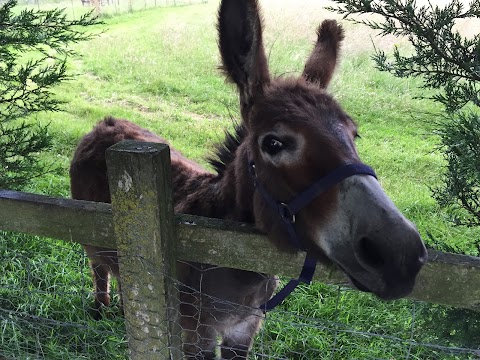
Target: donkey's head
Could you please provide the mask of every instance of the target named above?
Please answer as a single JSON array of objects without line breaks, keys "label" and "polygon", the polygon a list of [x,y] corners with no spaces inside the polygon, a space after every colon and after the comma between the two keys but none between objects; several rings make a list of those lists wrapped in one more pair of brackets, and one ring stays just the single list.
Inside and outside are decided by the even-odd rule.
[{"label": "donkey's head", "polygon": [[[219,45],[223,62],[223,68],[229,80],[235,83],[239,90],[241,112],[247,135],[243,144],[247,157],[244,168],[249,167],[257,184],[254,194],[253,209],[256,225],[267,233],[270,239],[280,244],[292,244],[285,225],[285,217],[294,222],[293,227],[299,239],[298,248],[302,248],[319,259],[328,260],[338,265],[358,289],[372,292],[384,299],[398,298],[411,292],[417,274],[427,258],[426,249],[414,225],[405,218],[385,194],[370,169],[361,164],[354,141],[357,134],[357,125],[325,90],[334,71],[341,42],[344,36],[342,28],[333,20],[324,20],[317,32],[318,38],[312,53],[307,61],[302,76],[297,79],[271,78],[262,40],[262,23],[256,0],[223,0],[219,13]],[[332,183],[319,191],[315,187],[326,178]],[[345,176],[331,173],[342,173],[345,166],[354,168]],[[274,208],[284,206],[283,219]],[[293,200],[298,209],[290,209]]]}]

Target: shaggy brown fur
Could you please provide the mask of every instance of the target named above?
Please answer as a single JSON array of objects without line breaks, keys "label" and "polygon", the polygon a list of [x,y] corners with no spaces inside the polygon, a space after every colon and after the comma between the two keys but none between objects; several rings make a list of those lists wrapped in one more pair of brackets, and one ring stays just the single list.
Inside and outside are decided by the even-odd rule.
[{"label": "shaggy brown fur", "polygon": [[[217,335],[222,334],[223,340],[222,358],[235,358],[226,356],[233,351],[236,354],[245,354],[262,318],[261,311],[249,308],[257,308],[269,298],[276,286],[276,278],[246,271],[218,268],[201,264],[191,264],[178,263],[181,284],[181,301],[182,326],[185,331],[185,350],[187,354],[201,353],[206,358],[212,358]],[[231,169],[243,130],[240,126],[237,136],[228,134],[226,142],[218,150],[218,160],[212,161],[219,172],[214,174],[205,171],[172,148],[171,154],[175,212],[186,213],[249,222],[254,222],[250,205],[242,209],[237,206],[235,186],[229,186],[233,182]],[[93,130],[82,139],[73,158],[70,172],[72,197],[76,199],[110,202],[108,183],[106,172],[105,150],[117,142],[127,139],[165,143],[165,140],[125,120],[109,117],[97,124]],[[116,250],[89,246],[83,246],[90,260],[95,284],[95,309],[99,318],[101,307],[109,305],[109,273],[113,273],[118,279],[119,273]],[[248,307],[248,313],[244,315],[245,310],[239,310],[243,305]],[[201,307],[211,309],[208,311],[200,311]],[[237,333],[235,327],[241,328]],[[234,316],[237,312],[242,316]]]},{"label": "shaggy brown fur", "polygon": [[[225,74],[229,80],[236,84],[239,91],[242,121],[233,135],[228,133],[224,143],[217,148],[217,157],[210,161],[217,173],[210,173],[172,149],[171,156],[175,212],[253,223],[267,234],[269,240],[286,251],[294,251],[279,218],[259,195],[248,172],[248,160],[255,160],[257,177],[277,200],[286,202],[310,184],[339,166],[360,161],[355,148],[356,125],[325,90],[333,75],[344,31],[334,20],[325,20],[319,28],[317,42],[301,77],[297,79],[271,79],[262,42],[262,24],[256,0],[223,0],[219,12],[219,45]],[[184,330],[184,349],[187,359],[214,359],[217,337],[221,338],[221,359],[246,359],[263,316],[258,307],[271,297],[277,283],[275,277],[251,272],[191,263],[178,263],[179,280],[183,285],[181,289],[181,324]],[[334,261],[347,270],[351,264],[367,275],[363,285],[381,283],[384,287],[370,289],[383,297],[397,297],[410,291],[416,274],[421,266],[422,244],[416,232],[406,229],[393,245],[370,240],[367,234],[351,245],[349,239],[332,247],[332,253],[324,254],[315,232],[330,221],[331,216],[337,209],[340,188],[336,186],[317,198],[297,216],[296,229],[306,249],[320,260],[328,261],[338,249],[345,255],[345,262]],[[161,142],[165,140],[128,121],[107,117],[80,141],[73,159],[70,172],[72,196],[76,199],[110,202],[105,157],[106,149],[117,142],[127,139],[142,141]],[[84,246],[91,263],[95,285],[95,304],[99,317],[101,307],[109,305],[109,273],[119,276],[116,250]],[[398,259],[389,254],[405,254]]]}]

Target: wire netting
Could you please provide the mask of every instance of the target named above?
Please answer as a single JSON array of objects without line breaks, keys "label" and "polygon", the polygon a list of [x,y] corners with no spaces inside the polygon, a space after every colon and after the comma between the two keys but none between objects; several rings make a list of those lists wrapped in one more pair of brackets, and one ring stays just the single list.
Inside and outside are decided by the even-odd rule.
[{"label": "wire netting", "polygon": [[[206,274],[217,269],[208,266],[201,268],[196,263],[195,267],[206,280],[200,287],[189,288],[179,283],[180,300],[185,292],[197,293],[198,303],[204,305],[196,307],[196,313],[189,315],[197,332],[197,343],[187,343],[189,349],[198,348],[191,358],[202,358],[210,353],[200,350],[210,349],[213,343],[216,347],[214,351],[219,358],[230,358],[232,350],[234,355],[241,356],[245,348],[243,340],[250,337],[256,329],[252,317],[262,321],[263,325],[255,337],[249,359],[436,359],[480,359],[480,314],[473,311],[458,309],[418,302],[406,299],[388,302],[384,302],[371,295],[343,287],[316,283],[309,286],[301,286],[277,308],[264,316],[257,307],[253,308],[229,301],[230,295],[211,296],[211,281]],[[225,283],[225,279],[219,274],[218,283]],[[245,297],[253,297],[246,290]],[[280,287],[288,280],[284,279],[280,283]],[[241,340],[236,343],[230,340],[235,339]]]},{"label": "wire netting", "polygon": [[124,323],[118,307],[118,297],[113,286],[112,307],[107,310],[105,320],[95,321],[93,315],[93,293],[91,275],[87,260],[80,245],[33,236],[0,232],[0,359],[112,359],[125,358],[127,348]]},{"label": "wire netting", "polygon": [[[179,293],[180,307],[183,316],[179,322],[184,331],[182,337],[191,358],[230,357],[244,354],[248,347],[249,337],[260,329],[254,338],[248,359],[480,359],[480,316],[477,312],[406,300],[383,302],[370,295],[342,287],[315,283],[309,286],[301,286],[280,306],[265,316],[256,307],[244,306],[258,296],[257,303],[269,292],[270,279],[253,274],[245,282],[239,279],[240,273],[199,264],[185,264],[191,271],[184,282],[174,280]],[[0,359],[128,359],[127,340],[118,287],[115,282],[111,288],[111,305],[100,310],[101,319],[96,319],[91,271],[82,246],[33,236],[5,233],[0,234]]]}]

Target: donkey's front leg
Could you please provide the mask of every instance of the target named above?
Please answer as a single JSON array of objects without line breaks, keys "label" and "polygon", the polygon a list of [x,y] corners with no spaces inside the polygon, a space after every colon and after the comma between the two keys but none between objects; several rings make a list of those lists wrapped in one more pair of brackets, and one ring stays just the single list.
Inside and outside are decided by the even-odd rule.
[{"label": "donkey's front leg", "polygon": [[215,360],[216,358],[215,351],[217,344],[216,336],[217,334],[216,330],[210,326],[206,325],[199,325],[198,327],[189,329],[184,329],[183,348],[186,360]]}]

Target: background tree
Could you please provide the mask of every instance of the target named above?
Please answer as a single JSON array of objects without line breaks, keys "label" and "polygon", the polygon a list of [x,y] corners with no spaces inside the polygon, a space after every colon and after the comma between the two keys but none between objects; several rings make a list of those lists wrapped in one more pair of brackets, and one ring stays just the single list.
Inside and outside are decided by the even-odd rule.
[{"label": "background tree", "polygon": [[89,13],[76,20],[68,20],[63,10],[58,9],[45,11],[39,10],[24,10],[19,14],[13,11],[17,0],[8,0],[0,9],[0,188],[19,189],[31,179],[47,171],[39,161],[39,153],[51,146],[51,139],[46,127],[24,119],[28,116],[43,111],[58,111],[60,103],[53,95],[52,88],[61,82],[69,79],[66,66],[68,57],[74,53],[69,45],[89,39],[94,35],[83,33],[82,28],[99,22]]},{"label": "background tree", "polygon": [[450,210],[456,223],[472,226],[480,224],[480,48],[480,33],[468,38],[461,35],[454,27],[458,19],[480,18],[480,0],[475,0],[466,7],[458,0],[454,0],[442,8],[431,4],[420,6],[413,0],[333,0],[338,6],[330,9],[342,14],[347,18],[355,14],[376,14],[382,17],[383,21],[375,21],[370,17],[366,19],[353,19],[354,22],[361,23],[380,31],[381,35],[405,36],[413,47],[413,52],[407,51],[408,55],[402,55],[400,49],[395,46],[391,60],[383,51],[376,49],[373,58],[378,69],[389,72],[398,77],[423,77],[423,88],[433,91],[432,99],[442,104],[445,109],[445,117],[435,125],[441,140],[441,145],[447,164],[442,184],[433,190],[433,194],[438,203]]}]

